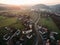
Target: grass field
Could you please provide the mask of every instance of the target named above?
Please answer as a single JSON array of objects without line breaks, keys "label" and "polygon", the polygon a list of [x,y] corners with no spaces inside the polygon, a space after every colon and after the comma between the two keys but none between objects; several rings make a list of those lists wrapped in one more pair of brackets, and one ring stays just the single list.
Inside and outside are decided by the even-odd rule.
[{"label": "grass field", "polygon": [[24,26],[21,21],[19,21],[13,24],[9,26],[11,27],[20,29],[24,29]]},{"label": "grass field", "polygon": [[16,18],[8,18],[3,20],[1,19],[3,21],[0,21],[0,27],[2,27],[6,26],[11,25],[11,24],[16,22]]},{"label": "grass field", "polygon": [[46,18],[41,18],[39,22],[39,24],[47,26],[47,27],[49,30],[59,32],[59,30],[55,23],[53,21],[50,17]]},{"label": "grass field", "polygon": [[8,17],[0,16],[0,22],[5,19]]},{"label": "grass field", "polygon": [[15,17],[11,18],[0,16],[0,27],[10,26],[16,28],[17,28],[21,29],[19,28],[23,29],[24,27],[21,22],[22,21],[17,21],[17,18]]}]

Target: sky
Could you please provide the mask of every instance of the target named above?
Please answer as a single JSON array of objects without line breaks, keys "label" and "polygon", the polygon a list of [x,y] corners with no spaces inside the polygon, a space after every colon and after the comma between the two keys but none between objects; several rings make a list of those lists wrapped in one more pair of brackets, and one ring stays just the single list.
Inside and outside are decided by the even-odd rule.
[{"label": "sky", "polygon": [[41,4],[52,5],[56,4],[60,4],[60,0],[0,0],[0,3],[6,4],[19,5],[30,5]]}]

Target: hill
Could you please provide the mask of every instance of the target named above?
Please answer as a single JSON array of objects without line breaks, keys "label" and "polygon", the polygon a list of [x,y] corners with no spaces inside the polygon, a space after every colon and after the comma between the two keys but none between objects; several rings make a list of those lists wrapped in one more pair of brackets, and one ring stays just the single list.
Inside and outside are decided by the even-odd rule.
[{"label": "hill", "polygon": [[50,6],[50,7],[52,10],[53,11],[59,14],[60,14],[60,4],[58,4],[54,5]]},{"label": "hill", "polygon": [[46,11],[50,11],[50,7],[46,5],[42,4],[38,4],[34,6],[33,5],[31,9],[39,10]]}]

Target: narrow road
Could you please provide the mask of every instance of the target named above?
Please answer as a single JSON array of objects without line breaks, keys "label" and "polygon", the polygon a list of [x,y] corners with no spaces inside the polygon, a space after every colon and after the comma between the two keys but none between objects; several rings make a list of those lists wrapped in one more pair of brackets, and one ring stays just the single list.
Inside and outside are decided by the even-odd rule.
[{"label": "narrow road", "polygon": [[43,45],[42,42],[42,37],[39,32],[38,29],[38,28],[37,24],[40,19],[40,14],[39,14],[34,24],[36,25],[34,25],[35,27],[36,34],[37,38],[36,36],[36,41],[35,45]]}]

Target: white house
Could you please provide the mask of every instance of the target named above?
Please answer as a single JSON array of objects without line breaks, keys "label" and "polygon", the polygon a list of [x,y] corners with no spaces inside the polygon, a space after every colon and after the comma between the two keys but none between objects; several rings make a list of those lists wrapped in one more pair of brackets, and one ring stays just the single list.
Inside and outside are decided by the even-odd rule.
[{"label": "white house", "polygon": [[32,30],[31,28],[30,30],[24,31],[22,31],[23,34],[27,34],[33,31]]}]

